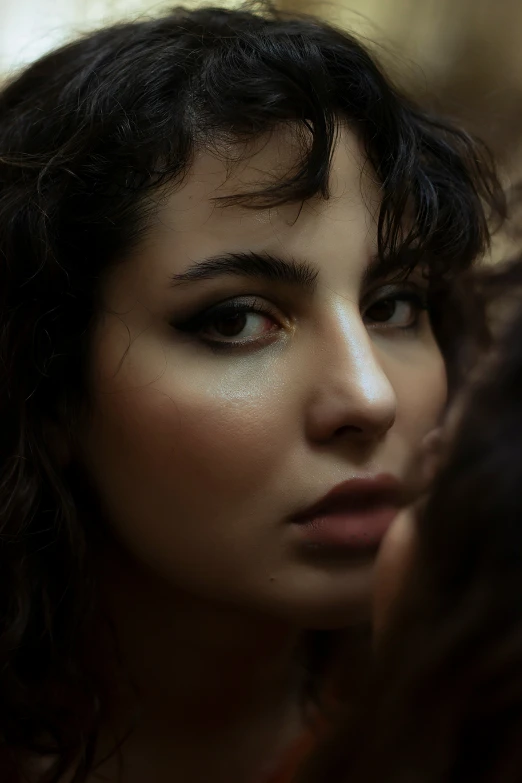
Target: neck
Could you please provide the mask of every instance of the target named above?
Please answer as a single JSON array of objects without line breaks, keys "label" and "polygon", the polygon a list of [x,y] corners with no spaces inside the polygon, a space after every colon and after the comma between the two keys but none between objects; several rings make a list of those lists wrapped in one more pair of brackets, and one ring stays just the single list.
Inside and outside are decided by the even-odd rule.
[{"label": "neck", "polygon": [[300,691],[300,668],[298,661],[303,635],[291,625],[256,614],[224,607],[184,594],[145,570],[119,556],[112,557],[104,570],[104,598],[116,637],[121,662],[136,695],[142,719],[165,723],[177,731],[190,732],[193,726],[199,733],[243,722],[249,716],[280,710],[291,701],[297,702]]},{"label": "neck", "polygon": [[[262,616],[214,605],[180,592],[125,558],[111,555],[102,568],[102,597],[111,628],[111,636],[116,639],[116,670],[125,675],[114,681],[114,666],[105,667],[112,703],[98,743],[99,770],[110,782],[135,783],[147,779],[162,783],[174,779],[228,783],[229,779],[259,783],[269,779],[287,750],[303,730],[301,669],[299,662],[303,634],[290,625]],[[101,634],[102,661],[107,660],[106,636]],[[121,743],[118,758],[112,753],[117,743]]]}]

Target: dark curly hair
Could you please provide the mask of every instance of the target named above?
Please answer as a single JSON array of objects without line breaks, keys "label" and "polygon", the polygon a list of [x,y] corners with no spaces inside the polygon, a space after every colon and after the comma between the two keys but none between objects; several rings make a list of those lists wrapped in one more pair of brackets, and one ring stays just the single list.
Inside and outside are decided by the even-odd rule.
[{"label": "dark curly hair", "polygon": [[97,727],[106,700],[102,685],[90,667],[85,634],[95,602],[94,531],[82,522],[91,498],[72,467],[65,470],[49,445],[52,429],[58,422],[73,438],[78,414],[88,403],[84,371],[91,326],[97,314],[101,280],[107,267],[124,259],[154,218],[154,193],[177,186],[189,170],[195,152],[205,145],[224,157],[232,141],[241,155],[247,141],[285,126],[294,130],[298,162],[283,178],[236,197],[246,206],[266,207],[292,201],[299,203],[317,194],[327,199],[329,169],[340,123],[345,123],[358,135],[381,186],[382,201],[378,218],[378,251],[393,271],[406,272],[422,258],[435,279],[433,318],[442,342],[446,322],[439,293],[489,245],[489,213],[503,211],[502,194],[488,152],[462,131],[421,110],[394,88],[364,47],[351,36],[311,18],[291,18],[264,6],[258,10],[178,9],[158,19],[120,24],[95,32],[43,57],[13,79],[0,93],[0,753],[6,765],[20,755],[51,753],[58,760],[48,778],[55,781],[73,759],[79,764],[76,780],[84,780],[90,768]]},{"label": "dark curly hair", "polygon": [[520,783],[522,776],[522,256],[509,263],[468,278],[463,295],[473,316],[469,329],[470,343],[479,347],[479,360],[457,396],[450,441],[443,448],[441,465],[427,499],[418,507],[411,561],[383,635],[379,641],[373,674],[361,689],[359,702],[313,759],[302,779],[303,783],[420,783]]}]

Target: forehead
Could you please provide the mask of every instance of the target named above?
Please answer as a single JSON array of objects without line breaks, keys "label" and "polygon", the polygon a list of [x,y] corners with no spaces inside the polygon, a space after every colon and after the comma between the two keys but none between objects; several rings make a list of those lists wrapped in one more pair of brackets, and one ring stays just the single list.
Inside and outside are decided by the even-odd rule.
[{"label": "forehead", "polygon": [[356,138],[348,129],[342,129],[334,150],[329,181],[330,195],[328,200],[318,196],[305,203],[287,204],[274,208],[250,208],[220,200],[255,191],[290,174],[300,151],[292,131],[282,131],[258,140],[247,149],[232,148],[222,151],[200,150],[183,181],[174,192],[159,194],[153,209],[154,219],[139,245],[124,263],[113,267],[105,280],[104,295],[109,306],[124,307],[137,297],[153,309],[160,299],[171,296],[171,277],[183,273],[196,262],[220,255],[248,253],[257,253],[304,263],[318,272],[320,281],[336,290],[354,291],[376,251],[377,239],[377,220],[380,204],[380,188]]},{"label": "forehead", "polygon": [[376,234],[376,215],[380,204],[380,190],[373,171],[366,161],[360,143],[348,129],[342,130],[334,150],[329,181],[330,197],[326,200],[318,196],[304,204],[292,203],[272,208],[254,208],[227,202],[230,197],[255,192],[281,181],[294,171],[301,149],[294,132],[289,129],[275,132],[241,148],[232,145],[217,152],[200,150],[181,186],[166,198],[158,212],[157,232],[174,232],[180,247],[199,256],[210,252],[242,250],[247,244],[250,250],[281,251],[281,243],[296,252],[320,236],[325,242],[325,229],[340,238],[347,233]]}]

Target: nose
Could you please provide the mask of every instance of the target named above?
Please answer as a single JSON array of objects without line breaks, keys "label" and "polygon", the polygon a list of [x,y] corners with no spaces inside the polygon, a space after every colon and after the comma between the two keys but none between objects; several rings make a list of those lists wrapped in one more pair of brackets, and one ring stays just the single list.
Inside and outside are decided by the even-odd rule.
[{"label": "nose", "polygon": [[312,391],[307,413],[307,435],[313,441],[323,443],[335,438],[350,436],[360,441],[380,440],[394,424],[397,411],[397,400],[395,391],[383,367],[379,352],[361,318],[359,312],[354,310],[350,314],[337,315],[335,324],[326,329],[320,338],[321,347],[318,353],[319,367],[314,368],[315,376],[312,380]]}]

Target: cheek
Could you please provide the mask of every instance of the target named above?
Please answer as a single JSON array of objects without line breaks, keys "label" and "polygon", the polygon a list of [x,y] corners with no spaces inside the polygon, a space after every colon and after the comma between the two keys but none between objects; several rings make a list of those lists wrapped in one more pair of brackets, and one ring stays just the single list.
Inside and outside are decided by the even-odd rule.
[{"label": "cheek", "polygon": [[178,505],[199,505],[234,496],[238,498],[255,490],[277,467],[275,457],[285,436],[270,414],[270,401],[249,400],[230,402],[194,391],[192,395],[179,394],[174,390],[169,394],[151,388],[118,394],[99,405],[91,423],[90,450],[99,465],[101,460],[106,472],[125,482],[133,482],[132,493],[140,489],[144,495],[168,494],[171,500],[177,498]]},{"label": "cheek", "polygon": [[232,568],[229,558],[239,546],[245,553],[264,533],[263,520],[277,518],[278,509],[271,507],[270,498],[296,434],[289,429],[296,416],[289,416],[289,400],[276,362],[268,362],[261,368],[240,362],[231,370],[219,369],[227,364],[215,358],[190,362],[165,362],[165,352],[154,361],[154,345],[143,342],[143,361],[140,346],[135,344],[119,374],[101,372],[106,379],[96,393],[91,417],[85,432],[85,458],[111,522],[128,545],[148,560],[174,566],[177,574],[184,567],[182,562],[197,561],[211,569],[217,551],[223,551],[224,567]]},{"label": "cheek", "polygon": [[259,482],[274,460],[274,440],[279,443],[281,436],[270,413],[272,407],[270,398],[225,399],[218,393],[199,391],[196,387],[189,392],[173,386],[168,393],[158,389],[141,389],[129,394],[119,394],[103,412],[103,438],[111,441],[111,446],[131,468],[133,472],[151,476],[154,484],[167,482],[173,495],[195,486],[208,489],[215,497],[225,495],[232,491],[236,494],[253,489],[256,474]]}]

